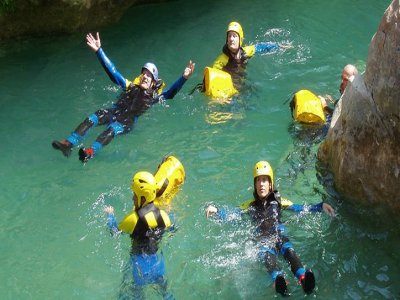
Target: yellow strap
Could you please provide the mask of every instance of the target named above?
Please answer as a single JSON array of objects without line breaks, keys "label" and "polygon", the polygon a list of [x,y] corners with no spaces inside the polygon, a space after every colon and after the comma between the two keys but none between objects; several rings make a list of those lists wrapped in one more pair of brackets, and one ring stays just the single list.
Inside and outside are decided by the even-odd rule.
[{"label": "yellow strap", "polygon": [[160,213],[166,227],[167,228],[171,226],[171,221],[168,215],[164,210],[160,210]]},{"label": "yellow strap", "polygon": [[153,212],[150,212],[145,215],[145,217],[146,221],[149,227],[153,229],[157,227],[158,225],[157,221]]}]

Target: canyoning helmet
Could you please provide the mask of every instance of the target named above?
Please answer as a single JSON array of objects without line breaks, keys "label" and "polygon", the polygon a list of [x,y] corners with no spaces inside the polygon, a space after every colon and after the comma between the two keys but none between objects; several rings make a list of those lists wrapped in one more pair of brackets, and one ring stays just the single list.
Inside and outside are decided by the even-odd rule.
[{"label": "canyoning helmet", "polygon": [[134,193],[137,197],[138,209],[154,201],[156,197],[156,191],[157,187],[155,178],[150,172],[142,171],[135,174],[132,180],[132,184],[131,188]]},{"label": "canyoning helmet", "polygon": [[272,168],[268,162],[266,161],[260,161],[256,163],[253,170],[253,177],[254,179],[259,176],[264,175],[266,175],[270,177],[272,189],[274,187],[274,183],[273,172]]},{"label": "canyoning helmet", "polygon": [[238,22],[232,21],[234,22],[230,22],[226,31],[227,35],[229,31],[231,31],[236,32],[239,36],[239,47],[242,47],[242,43],[244,38],[244,35],[243,30],[241,26]]},{"label": "canyoning helmet", "polygon": [[145,69],[149,71],[152,75],[153,76],[153,80],[156,81],[158,80],[158,70],[155,64],[151,63],[152,62],[147,62],[147,64],[146,62],[142,68],[142,73],[144,68]]}]

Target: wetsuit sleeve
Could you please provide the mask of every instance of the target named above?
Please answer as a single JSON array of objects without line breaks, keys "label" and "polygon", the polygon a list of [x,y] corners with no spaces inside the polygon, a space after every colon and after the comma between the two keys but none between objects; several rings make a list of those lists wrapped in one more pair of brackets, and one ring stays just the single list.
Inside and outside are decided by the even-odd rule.
[{"label": "wetsuit sleeve", "polygon": [[268,42],[265,42],[261,43],[257,43],[255,46],[255,53],[259,54],[262,53],[271,52],[275,50],[279,49],[279,44],[277,43]]},{"label": "wetsuit sleeve", "polygon": [[109,229],[112,235],[115,235],[120,233],[121,232],[118,228],[117,222],[114,214],[108,214],[107,219],[107,226]]},{"label": "wetsuit sleeve", "polygon": [[186,79],[182,76],[179,78],[169,87],[167,91],[162,92],[161,96],[165,99],[172,99],[179,91],[183,86],[185,83],[187,79]]},{"label": "wetsuit sleeve", "polygon": [[97,56],[100,61],[101,64],[111,80],[118,85],[124,89],[125,89],[129,86],[124,76],[117,70],[115,66],[106,55],[102,48],[100,48],[96,53]]},{"label": "wetsuit sleeve", "polygon": [[296,212],[306,211],[315,212],[321,212],[322,210],[323,202],[309,206],[308,205],[292,204],[292,205],[287,207],[286,209],[289,210]]},{"label": "wetsuit sleeve", "polygon": [[240,218],[242,214],[243,211],[238,207],[233,208],[223,207],[218,207],[217,210],[216,216],[219,221],[225,222]]}]

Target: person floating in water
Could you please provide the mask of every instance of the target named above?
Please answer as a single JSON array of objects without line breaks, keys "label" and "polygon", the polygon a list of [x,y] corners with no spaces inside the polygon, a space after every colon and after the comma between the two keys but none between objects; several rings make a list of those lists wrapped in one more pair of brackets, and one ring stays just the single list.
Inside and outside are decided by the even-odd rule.
[{"label": "person floating in water", "polygon": [[[358,75],[358,71],[355,66],[351,64],[347,64],[342,70],[340,86],[339,87],[340,97],[342,96],[347,86],[348,82],[353,80],[354,76]],[[333,97],[329,95],[317,95],[320,100],[322,107],[323,112],[329,117],[331,116],[334,110],[335,109],[329,106],[329,102],[333,103],[334,107],[335,107],[340,98],[339,99],[335,101]],[[295,98],[293,98],[289,105],[292,111],[292,114],[296,107]]]},{"label": "person floating in water", "polygon": [[97,154],[103,147],[111,142],[116,135],[124,134],[132,130],[135,122],[144,112],[154,104],[174,97],[194,71],[196,64],[190,61],[184,70],[183,75],[176,80],[169,89],[163,92],[164,83],[159,77],[158,70],[154,63],[148,62],[144,64],[141,70],[141,75],[136,78],[133,82],[125,78],[116,68],[106,55],[102,48],[99,33],[94,37],[90,32],[86,37],[87,44],[96,54],[106,72],[112,81],[124,89],[116,102],[112,107],[99,110],[87,117],[75,130],[69,137],[62,141],[53,140],[52,144],[53,148],[59,150],[68,158],[71,154],[73,147],[78,145],[93,126],[106,125],[106,130],[101,133],[90,147],[79,149],[79,160],[86,162]]},{"label": "person floating in water", "polygon": [[288,44],[281,44],[273,42],[263,42],[243,47],[244,33],[242,26],[238,22],[234,21],[229,23],[226,32],[226,41],[222,49],[222,53],[217,57],[212,66],[214,68],[225,71],[231,75],[234,84],[237,89],[240,87],[240,84],[245,75],[245,69],[249,59],[258,54],[275,51],[281,48],[286,49],[292,46]]},{"label": "person floating in water", "polygon": [[[301,143],[306,145],[306,151],[309,152],[309,143],[319,143],[324,138],[328,131],[334,109],[339,100],[334,100],[332,96],[328,95],[317,95],[308,90],[301,90],[296,92],[289,104],[294,122],[289,125],[289,130]],[[358,71],[354,65],[348,64],[343,68],[339,90],[341,96],[342,95],[349,81],[353,80],[354,76],[358,74]],[[333,108],[328,105],[328,103],[333,103]],[[297,125],[301,123],[301,127]]]},{"label": "person floating in water", "polygon": [[[222,49],[222,53],[216,58],[212,66],[212,68],[206,67],[204,74],[203,82],[196,85],[191,92],[192,93],[196,90],[200,90],[208,95],[210,95],[214,98],[230,98],[240,90],[243,85],[246,67],[249,60],[251,58],[256,54],[271,52],[281,49],[292,48],[291,44],[283,44],[272,42],[264,42],[253,44],[254,45],[243,46],[244,34],[242,26],[237,21],[233,21],[228,24],[226,35],[225,43]],[[208,78],[213,78],[212,80],[216,80],[215,78],[219,78],[217,85],[222,85],[224,86],[210,87],[214,85],[209,82]],[[216,88],[216,92],[212,90]]]},{"label": "person floating in water", "polygon": [[281,210],[290,210],[296,212],[305,211],[318,212],[322,210],[332,217],[335,216],[335,210],[328,204],[323,202],[309,206],[294,204],[289,200],[282,198],[277,190],[274,189],[274,178],[273,171],[270,165],[267,161],[258,161],[255,166],[253,171],[254,185],[253,199],[244,203],[238,208],[230,210],[210,205],[205,210],[207,218],[211,215],[216,214],[220,219],[225,220],[232,219],[232,216],[239,216],[245,212],[249,214],[257,230],[257,239],[259,242],[259,257],[263,259],[265,265],[273,280],[276,292],[284,296],[289,295],[286,281],[284,275],[277,262],[277,255],[281,254],[289,264],[293,273],[303,288],[304,292],[308,294],[314,290],[315,284],[315,278],[313,273],[310,269],[306,270],[297,255],[292,244],[289,239],[285,234],[285,227],[281,220]]},{"label": "person floating in water", "polygon": [[132,185],[134,208],[130,214],[126,215],[118,226],[114,213],[114,209],[111,205],[104,209],[108,217],[107,225],[113,235],[117,235],[122,232],[130,235],[132,243],[131,256],[130,255],[134,285],[133,287],[134,295],[134,299],[143,299],[143,290],[146,285],[155,284],[159,289],[165,299],[173,299],[173,297],[167,290],[167,282],[165,276],[165,267],[163,255],[158,250],[158,244],[161,240],[164,232],[173,228],[173,223],[171,218],[166,211],[155,206],[154,201],[156,198],[157,186],[155,177],[150,172],[142,171],[134,175],[132,181]]}]

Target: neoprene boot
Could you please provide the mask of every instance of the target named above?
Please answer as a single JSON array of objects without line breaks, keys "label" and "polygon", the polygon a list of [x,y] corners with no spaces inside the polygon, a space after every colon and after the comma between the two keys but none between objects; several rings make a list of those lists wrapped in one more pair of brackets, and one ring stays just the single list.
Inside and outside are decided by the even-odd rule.
[{"label": "neoprene boot", "polygon": [[61,142],[56,140],[52,142],[52,147],[57,150],[60,150],[63,154],[64,156],[69,157],[71,154],[73,145],[72,147],[72,145],[69,141],[65,140],[61,141]]},{"label": "neoprene boot", "polygon": [[280,294],[285,297],[290,295],[288,294],[287,284],[285,279],[283,275],[281,274],[277,276],[275,280],[275,288],[276,292]]},{"label": "neoprene boot", "polygon": [[93,158],[94,154],[94,152],[93,148],[89,147],[91,148],[80,148],[79,153],[79,160],[83,161],[82,162],[82,163],[86,163],[89,159]]},{"label": "neoprene boot", "polygon": [[301,276],[299,280],[302,286],[305,293],[308,294],[312,293],[315,287],[315,277],[312,271],[311,270],[307,270],[304,275]]}]

